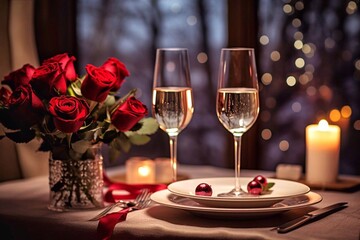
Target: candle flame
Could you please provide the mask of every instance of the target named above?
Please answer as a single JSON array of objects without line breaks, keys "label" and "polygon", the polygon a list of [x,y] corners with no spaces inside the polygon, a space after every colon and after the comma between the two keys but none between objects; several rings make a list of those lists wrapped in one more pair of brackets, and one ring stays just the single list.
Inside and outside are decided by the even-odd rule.
[{"label": "candle flame", "polygon": [[140,166],[138,169],[138,171],[139,175],[145,177],[143,176],[148,176],[150,172],[150,168],[147,166]]},{"label": "candle flame", "polygon": [[328,125],[329,126],[327,121],[323,119],[321,120],[320,120],[318,124],[319,128],[319,129],[324,130],[328,129]]}]

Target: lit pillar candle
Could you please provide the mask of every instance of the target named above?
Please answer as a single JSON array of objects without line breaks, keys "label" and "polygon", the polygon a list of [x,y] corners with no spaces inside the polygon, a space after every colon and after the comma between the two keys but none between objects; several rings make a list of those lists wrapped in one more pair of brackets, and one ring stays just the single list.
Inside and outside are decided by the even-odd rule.
[{"label": "lit pillar candle", "polygon": [[170,158],[156,158],[155,160],[156,178],[156,182],[159,183],[168,183],[172,182],[172,168]]},{"label": "lit pillar candle", "polygon": [[145,184],[151,184],[155,183],[155,165],[153,160],[142,157],[132,157],[126,161],[126,179],[127,183],[132,184],[136,184],[140,183]]},{"label": "lit pillar candle", "polygon": [[335,125],[328,125],[327,120],[321,120],[318,125],[310,125],[306,127],[306,179],[308,183],[322,184],[336,182],[338,174],[339,157],[340,147],[340,128]]}]

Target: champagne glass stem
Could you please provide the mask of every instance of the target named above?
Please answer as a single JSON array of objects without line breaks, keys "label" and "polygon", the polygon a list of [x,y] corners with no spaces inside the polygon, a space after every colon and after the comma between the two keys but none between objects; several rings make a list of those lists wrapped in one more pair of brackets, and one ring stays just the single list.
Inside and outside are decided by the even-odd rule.
[{"label": "champagne glass stem", "polygon": [[239,195],[241,191],[240,174],[241,156],[241,137],[243,136],[239,135],[241,136],[234,136],[234,140],[235,158],[235,194],[238,195]]},{"label": "champagne glass stem", "polygon": [[177,136],[170,136],[170,155],[172,171],[172,176],[173,182],[177,181]]}]

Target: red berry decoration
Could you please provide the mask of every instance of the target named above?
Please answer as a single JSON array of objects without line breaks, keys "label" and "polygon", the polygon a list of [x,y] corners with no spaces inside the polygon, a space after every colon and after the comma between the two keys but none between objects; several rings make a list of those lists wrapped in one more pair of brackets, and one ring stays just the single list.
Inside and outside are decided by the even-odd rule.
[{"label": "red berry decoration", "polygon": [[211,196],[212,194],[212,189],[210,185],[206,183],[202,183],[200,184],[196,187],[195,192],[196,195],[207,196]]},{"label": "red berry decoration", "polygon": [[262,186],[260,182],[253,180],[249,182],[247,186],[248,193],[255,195],[260,195],[262,192]]},{"label": "red berry decoration", "polygon": [[253,180],[259,182],[262,186],[265,190],[266,188],[268,183],[266,177],[265,177],[261,175],[257,175]]},{"label": "red berry decoration", "polygon": [[261,175],[257,175],[252,181],[248,183],[247,187],[248,193],[255,195],[270,193],[269,189],[273,187],[275,183],[267,181],[267,178]]}]

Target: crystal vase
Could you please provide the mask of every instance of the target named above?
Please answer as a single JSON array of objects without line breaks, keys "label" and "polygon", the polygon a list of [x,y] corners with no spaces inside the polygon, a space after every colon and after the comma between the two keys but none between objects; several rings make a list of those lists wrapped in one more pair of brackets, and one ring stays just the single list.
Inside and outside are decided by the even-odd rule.
[{"label": "crystal vase", "polygon": [[101,152],[101,145],[95,145],[87,150],[86,159],[79,159],[75,157],[71,157],[67,159],[56,159],[54,152],[50,152],[49,165],[49,178],[50,196],[48,209],[55,211],[77,210],[103,207],[103,158]]}]

